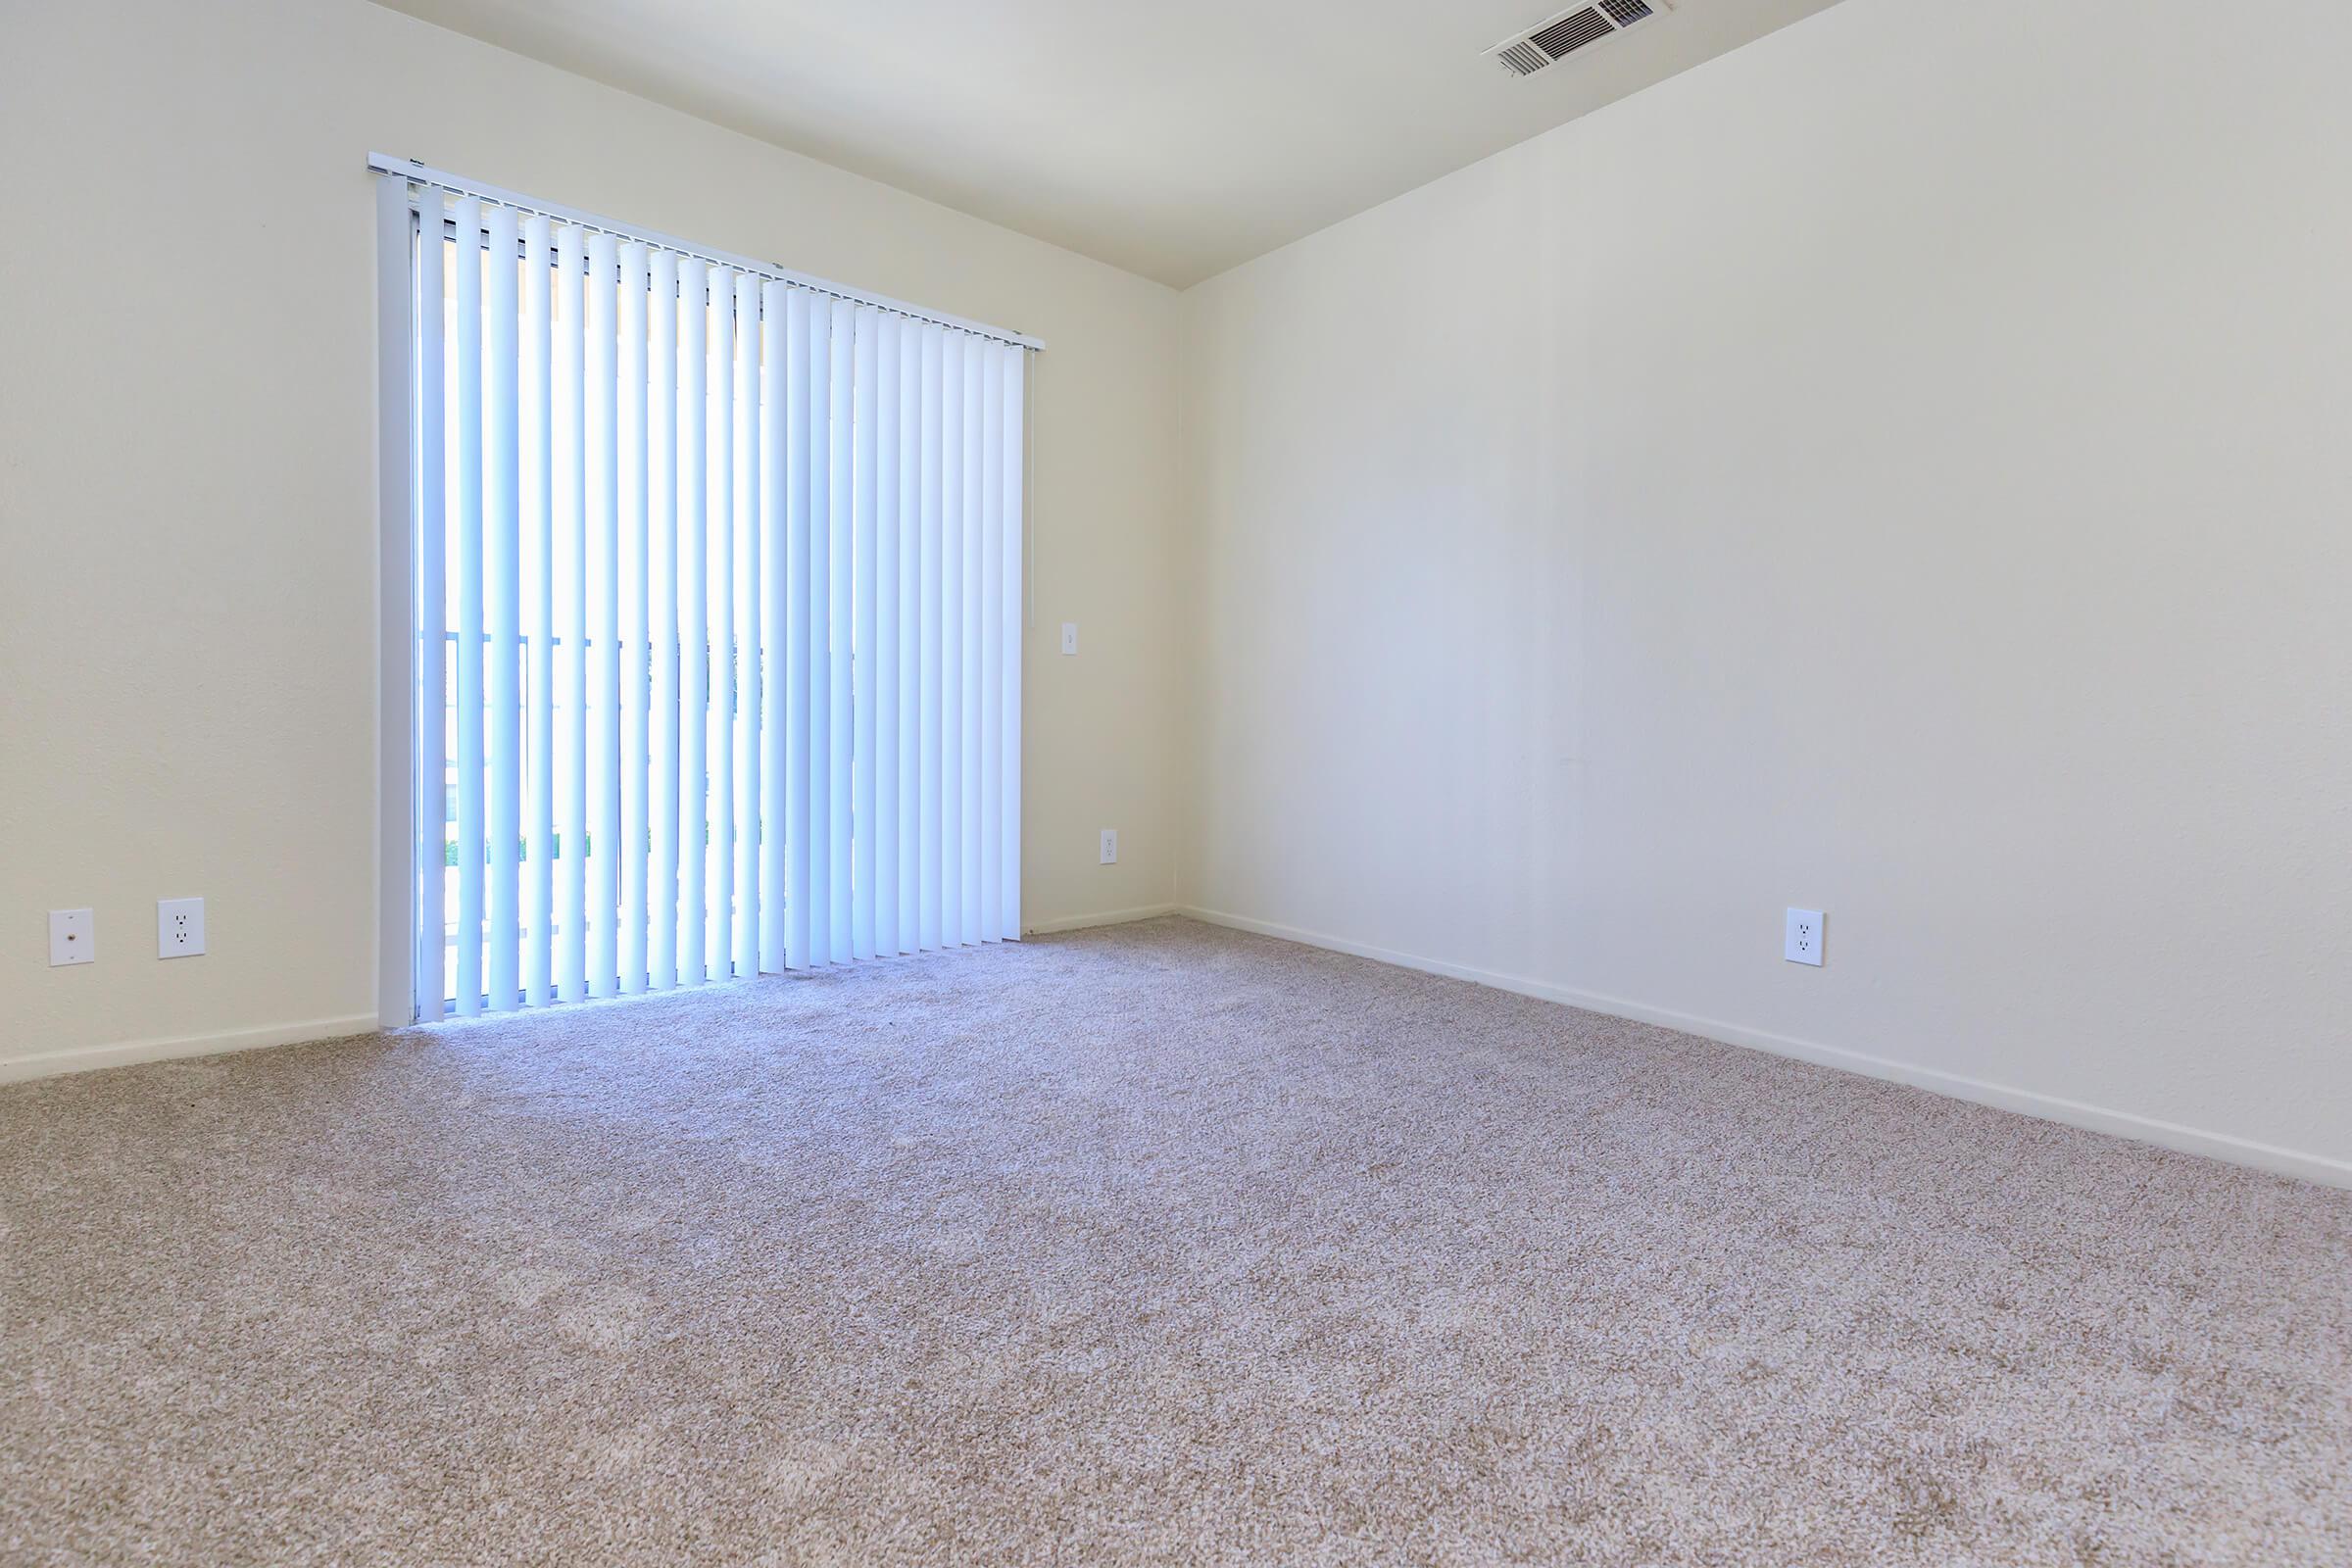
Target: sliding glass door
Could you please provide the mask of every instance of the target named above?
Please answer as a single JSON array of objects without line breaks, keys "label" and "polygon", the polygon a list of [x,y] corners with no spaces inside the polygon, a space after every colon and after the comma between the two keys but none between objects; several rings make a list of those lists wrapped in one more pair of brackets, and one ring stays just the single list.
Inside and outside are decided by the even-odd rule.
[{"label": "sliding glass door", "polygon": [[1019,752],[1025,343],[499,198],[397,174],[408,231],[405,423],[409,792],[416,805],[409,971],[415,1016],[495,1011],[1014,937],[1019,933]]}]

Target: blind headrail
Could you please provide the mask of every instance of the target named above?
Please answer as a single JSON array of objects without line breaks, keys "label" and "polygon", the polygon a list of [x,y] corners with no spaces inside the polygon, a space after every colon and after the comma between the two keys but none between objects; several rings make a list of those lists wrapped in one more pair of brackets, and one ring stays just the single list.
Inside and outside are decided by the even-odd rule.
[{"label": "blind headrail", "polygon": [[577,227],[650,245],[733,270],[787,284],[1037,352],[1047,347],[1041,339],[851,287],[750,257],[718,251],[674,237],[588,213],[543,202],[409,160],[371,151],[367,166],[377,173],[462,196],[470,197]]}]

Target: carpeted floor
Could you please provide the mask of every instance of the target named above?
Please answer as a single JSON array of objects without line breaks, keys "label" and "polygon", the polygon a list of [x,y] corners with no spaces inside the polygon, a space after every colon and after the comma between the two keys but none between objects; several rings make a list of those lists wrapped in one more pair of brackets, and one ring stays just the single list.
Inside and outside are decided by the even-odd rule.
[{"label": "carpeted floor", "polygon": [[1930,1564],[2291,1565],[2352,1562],[2352,1197],[1466,985],[1172,919],[1006,947],[449,1028],[69,1077],[0,1091],[0,1561],[32,1564]]}]

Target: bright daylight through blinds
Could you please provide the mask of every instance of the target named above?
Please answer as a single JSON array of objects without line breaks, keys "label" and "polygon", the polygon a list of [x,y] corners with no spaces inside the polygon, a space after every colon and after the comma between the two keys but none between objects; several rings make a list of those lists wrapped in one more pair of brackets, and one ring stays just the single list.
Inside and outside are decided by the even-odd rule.
[{"label": "bright daylight through blinds", "polygon": [[1023,350],[1012,343],[501,204],[416,185],[410,424],[414,536],[415,1014],[425,1019],[632,992],[1018,936]]}]

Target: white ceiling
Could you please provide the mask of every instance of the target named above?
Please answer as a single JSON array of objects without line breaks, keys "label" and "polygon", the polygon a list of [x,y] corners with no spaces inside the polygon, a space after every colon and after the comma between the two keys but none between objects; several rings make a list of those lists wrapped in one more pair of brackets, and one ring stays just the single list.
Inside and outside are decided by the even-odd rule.
[{"label": "white ceiling", "polygon": [[385,4],[1181,288],[1822,10],[1834,0],[1675,0],[1674,11],[1520,80],[1481,57],[1484,49],[1562,9],[1563,0],[384,0]]}]

